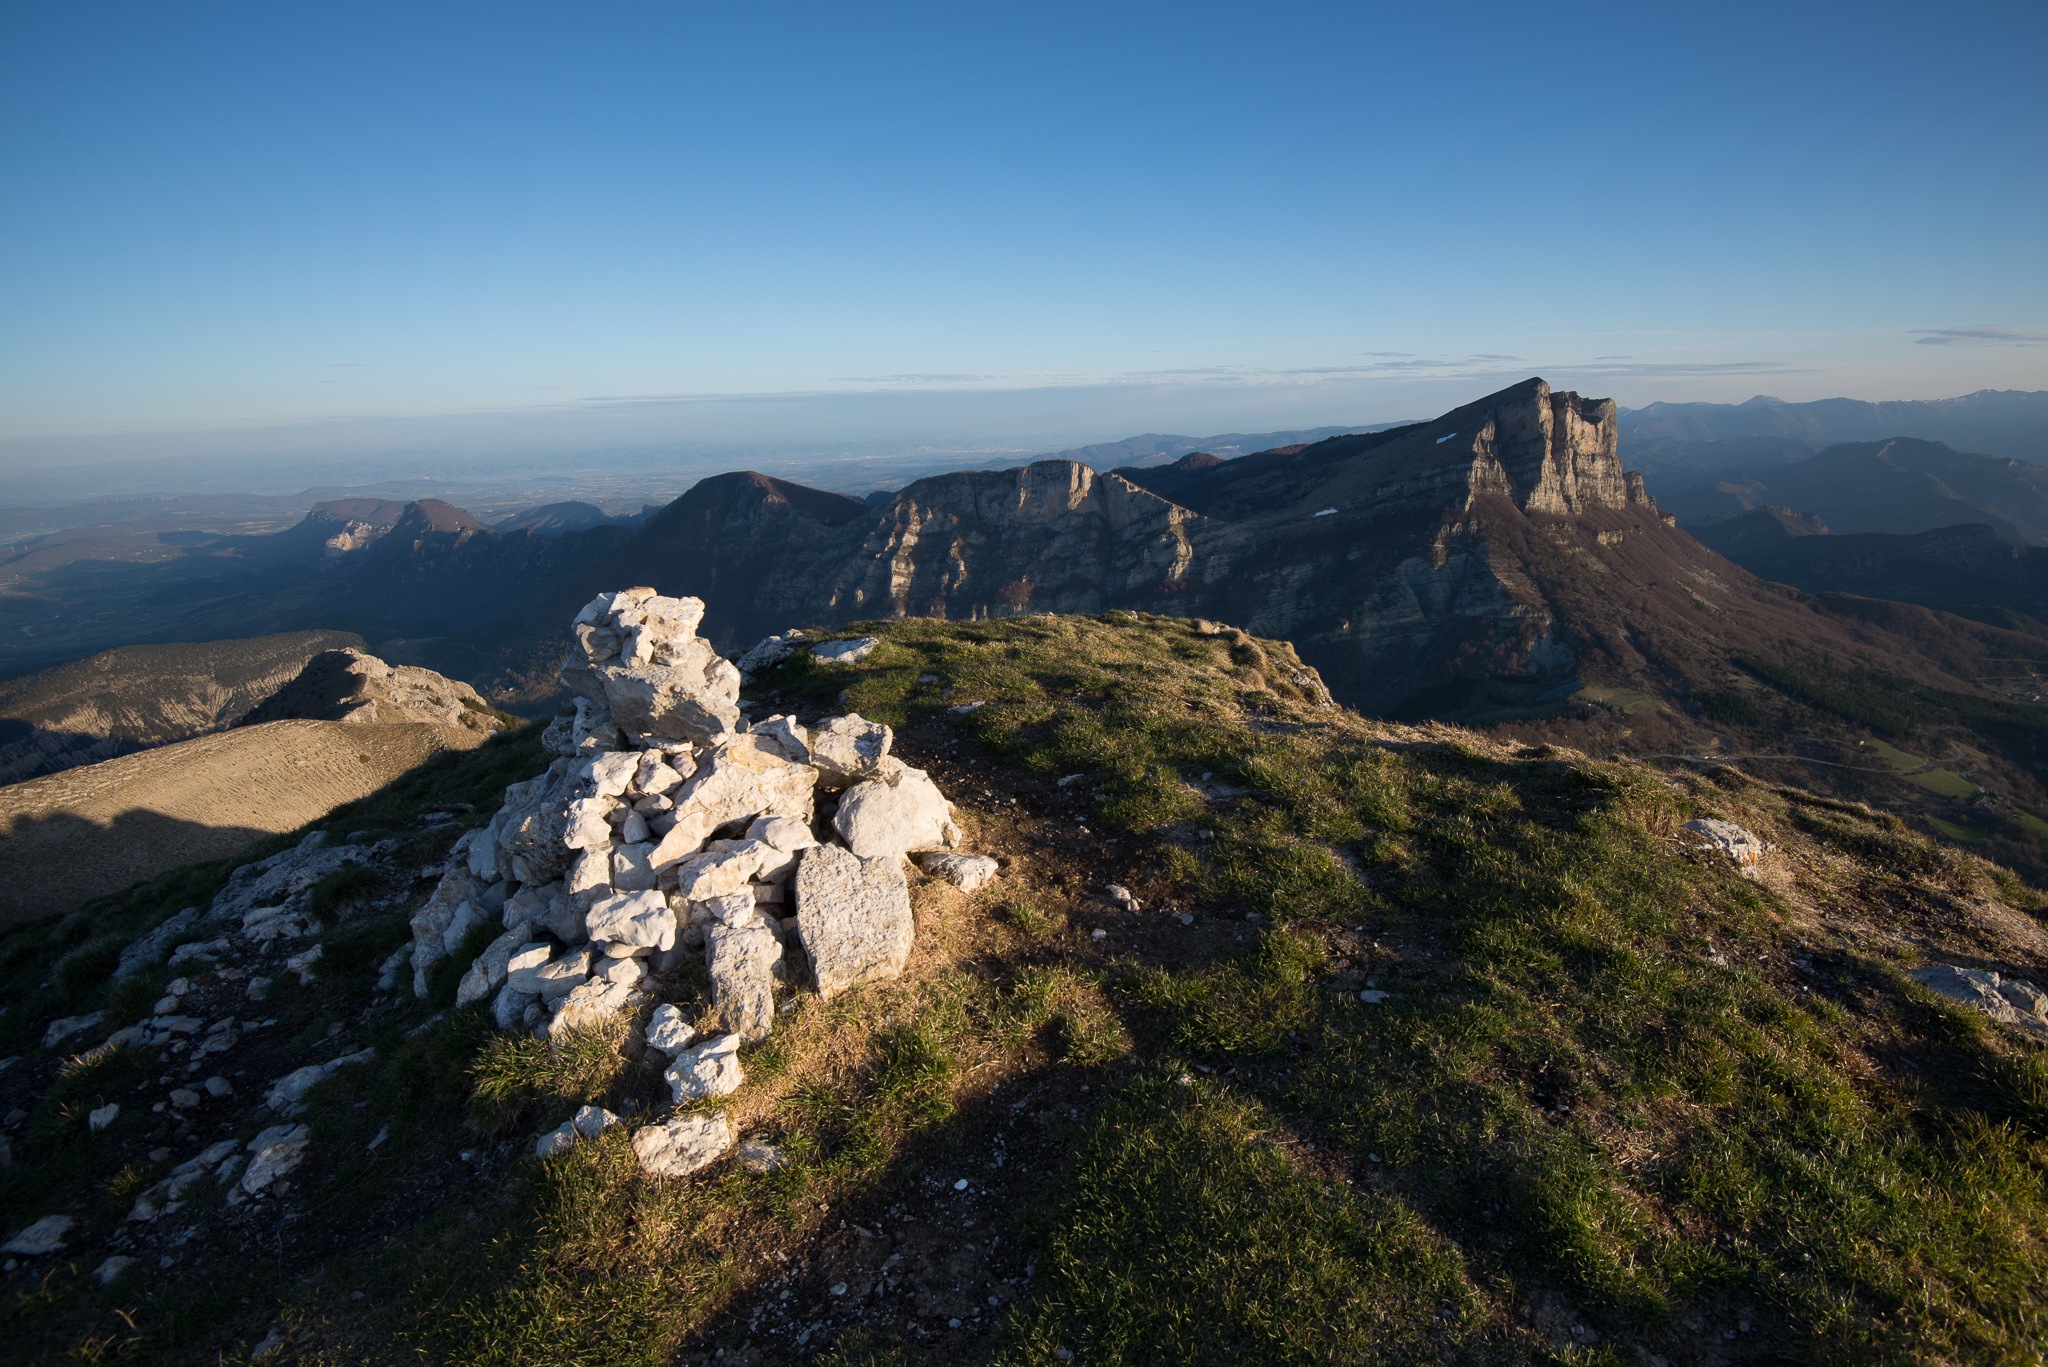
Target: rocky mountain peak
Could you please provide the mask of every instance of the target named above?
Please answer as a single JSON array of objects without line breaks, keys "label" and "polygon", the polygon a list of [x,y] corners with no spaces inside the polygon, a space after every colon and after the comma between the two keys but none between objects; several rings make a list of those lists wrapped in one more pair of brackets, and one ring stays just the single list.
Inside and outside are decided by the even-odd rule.
[{"label": "rocky mountain peak", "polygon": [[1506,493],[1523,512],[1574,514],[1597,508],[1620,508],[1649,501],[1638,479],[1631,483],[1616,456],[1617,412],[1613,399],[1589,400],[1573,392],[1552,392],[1544,380],[1535,378],[1449,414],[1426,427],[1419,438],[1444,449],[1451,458],[1471,461],[1464,482],[1467,506],[1483,493]]}]

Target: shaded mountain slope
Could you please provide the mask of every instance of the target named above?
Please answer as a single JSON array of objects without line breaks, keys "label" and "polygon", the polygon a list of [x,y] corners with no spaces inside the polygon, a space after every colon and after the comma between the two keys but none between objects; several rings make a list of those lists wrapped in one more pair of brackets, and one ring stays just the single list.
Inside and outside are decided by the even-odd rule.
[{"label": "shaded mountain slope", "polygon": [[361,638],[346,632],[312,631],[214,642],[126,646],[0,684],[0,785],[229,727],[300,674],[308,660],[324,650],[362,645]]},{"label": "shaded mountain slope", "polygon": [[1703,546],[1749,567],[1739,551],[1773,546],[1793,538],[1831,535],[1831,529],[1818,516],[1765,504],[1734,518],[1691,526],[1686,529]]},{"label": "shaded mountain slope", "polygon": [[231,855],[261,836],[296,829],[341,804],[363,798],[442,750],[474,748],[491,734],[488,730],[422,723],[374,724],[289,719],[216,733],[0,787],[0,923],[68,911],[84,902],[184,864]]},{"label": "shaded mountain slope", "polygon": [[1982,523],[1951,526],[1912,535],[1877,534],[1765,536],[1757,533],[1757,519],[1770,516],[1763,511],[1701,529],[1701,538],[1757,576],[1814,593],[1847,593],[1941,608],[1968,605],[2005,608],[2037,619],[2048,615],[2048,548],[2014,543]]},{"label": "shaded mountain slope", "polygon": [[1749,472],[1709,485],[1665,496],[1661,502],[1685,524],[1710,522],[1768,504],[1795,508],[1818,515],[1837,533],[1878,532],[1912,533],[1972,522],[1987,523],[2012,540],[2048,542],[2048,467],[2023,461],[1956,451],[1940,443],[1903,438],[1885,441],[1836,445],[1808,459],[1769,470]]}]

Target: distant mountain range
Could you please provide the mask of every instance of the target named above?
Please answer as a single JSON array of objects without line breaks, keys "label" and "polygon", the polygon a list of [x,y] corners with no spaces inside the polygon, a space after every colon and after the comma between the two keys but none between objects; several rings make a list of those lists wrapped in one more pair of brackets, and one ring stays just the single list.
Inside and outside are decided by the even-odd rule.
[{"label": "distant mountain range", "polygon": [[636,527],[657,509],[657,505],[646,505],[639,514],[628,516],[607,515],[595,505],[577,501],[563,501],[532,508],[513,515],[495,524],[492,530],[502,534],[523,530],[544,536],[556,536],[601,526]]},{"label": "distant mountain range", "polygon": [[1720,480],[1661,495],[1660,504],[1691,530],[1765,506],[1790,508],[1817,515],[1836,533],[1879,532],[1916,533],[1939,527],[1982,522],[2014,541],[2048,542],[2048,467],[2015,459],[1960,452],[1939,442],[1902,438],[1884,441],[1846,443],[1774,468],[1732,472]]},{"label": "distant mountain range", "polygon": [[1800,460],[1833,445],[1908,437],[1944,443],[1963,451],[2048,463],[2048,391],[1985,391],[1949,399],[1874,403],[1840,398],[1793,404],[1765,395],[1740,404],[1658,403],[1619,413],[1620,450],[1624,461],[1644,474],[1648,488],[1659,500],[1688,485]]}]

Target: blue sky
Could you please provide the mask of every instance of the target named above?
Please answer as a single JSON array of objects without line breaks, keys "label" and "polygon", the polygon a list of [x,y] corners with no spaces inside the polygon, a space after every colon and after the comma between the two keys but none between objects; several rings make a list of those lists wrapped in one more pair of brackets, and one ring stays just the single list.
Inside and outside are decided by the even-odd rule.
[{"label": "blue sky", "polygon": [[347,429],[399,441],[453,417],[485,443],[621,432],[702,440],[1112,438],[1143,430],[1263,429],[1427,415],[1528,374],[1617,399],[1930,398],[1982,388],[2048,388],[2047,6],[985,5],[115,4],[84,2],[0,10],[0,434],[25,459],[48,437],[248,430]]}]

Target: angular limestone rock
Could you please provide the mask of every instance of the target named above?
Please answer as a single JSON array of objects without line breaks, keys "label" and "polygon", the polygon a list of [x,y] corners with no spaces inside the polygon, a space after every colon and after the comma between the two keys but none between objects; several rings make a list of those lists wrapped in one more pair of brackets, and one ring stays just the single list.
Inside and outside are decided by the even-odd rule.
[{"label": "angular limestone rock", "polygon": [[671,654],[671,663],[630,666],[621,661],[592,665],[614,723],[643,745],[660,740],[688,740],[702,745],[733,732],[738,722],[739,672],[700,638],[692,638]]},{"label": "angular limestone rock", "polygon": [[481,898],[484,887],[469,872],[465,865],[450,868],[441,878],[429,900],[409,919],[414,938],[414,996],[425,997],[431,968],[448,953],[448,932],[452,926],[462,926],[454,938],[457,944],[469,927],[481,919],[472,904]]},{"label": "angular limestone rock", "polygon": [[627,1006],[630,990],[621,984],[593,980],[580,983],[561,1002],[548,1026],[548,1037],[551,1042],[560,1042],[570,1030],[591,1028],[612,1019]]},{"label": "angular limestone rock", "polygon": [[821,784],[829,788],[839,788],[882,776],[893,740],[893,730],[884,724],[864,720],[857,713],[822,720],[812,733],[809,742],[811,762],[819,771]]},{"label": "angular limestone rock", "polygon": [[966,893],[975,892],[996,876],[999,869],[998,861],[991,857],[947,852],[927,852],[919,856],[919,863],[926,873],[954,884]]},{"label": "angular limestone rock", "polygon": [[593,796],[574,800],[568,804],[565,822],[564,844],[567,849],[592,852],[608,850],[613,835],[606,817],[616,804],[614,798]]},{"label": "angular limestone rock", "polygon": [[528,941],[528,926],[521,922],[495,940],[471,963],[458,988],[456,1005],[460,1007],[492,995],[506,983],[511,959]]},{"label": "angular limestone rock", "polygon": [[677,930],[676,919],[662,894],[652,889],[619,894],[600,899],[585,917],[586,928],[591,940],[664,950],[674,947]]},{"label": "angular limestone rock", "polygon": [[0,1245],[0,1253],[24,1256],[37,1256],[62,1250],[70,1230],[75,1222],[70,1215],[57,1214],[43,1217],[14,1234],[4,1245]]},{"label": "angular limestone rock", "polygon": [[786,759],[794,763],[805,764],[812,763],[807,732],[795,717],[779,714],[753,724],[749,729],[748,734],[768,744]]},{"label": "angular limestone rock", "polygon": [[508,982],[498,993],[493,1001],[493,1019],[498,1028],[508,1030],[517,1028],[523,1021],[528,1008],[537,1004],[541,999],[537,992],[521,991]]},{"label": "angular limestone rock", "polygon": [[[611,883],[615,889],[622,892],[651,890],[657,885],[657,872],[650,860],[657,846],[652,842],[644,842],[617,844],[612,849]],[[629,827],[635,821],[640,822],[641,832],[645,833],[645,823],[636,815],[628,820]]]},{"label": "angular limestone rock", "polygon": [[708,813],[700,809],[678,810],[674,815],[674,823],[661,837],[649,854],[648,862],[658,875],[669,870],[682,860],[701,850],[715,824]]},{"label": "angular limestone rock", "polygon": [[782,959],[782,946],[777,938],[761,925],[757,915],[750,923],[709,925],[704,935],[711,1004],[727,1030],[749,1043],[769,1037],[774,1019],[774,966]]},{"label": "angular limestone rock", "polygon": [[1767,844],[1744,828],[1733,823],[1711,818],[1701,818],[1684,822],[1680,829],[1702,836],[1711,845],[1725,854],[1738,865],[1751,866],[1757,864],[1769,848]]},{"label": "angular limestone rock", "polygon": [[816,769],[787,760],[767,739],[748,735],[729,737],[714,744],[701,758],[696,773],[674,794],[679,825],[686,812],[699,812],[711,827],[765,815],[786,816],[809,825],[813,815]]},{"label": "angular limestone rock", "polygon": [[730,895],[741,890],[760,872],[765,862],[779,853],[763,842],[745,839],[741,841],[714,841],[708,849],[684,859],[675,868],[677,890],[688,900],[703,901]]},{"label": "angular limestone rock", "polygon": [[664,1004],[655,1009],[643,1034],[649,1048],[665,1057],[672,1059],[686,1048],[696,1032],[674,1004]]},{"label": "angular limestone rock", "polygon": [[1998,972],[1968,969],[1950,965],[1937,965],[1909,972],[1908,976],[1936,992],[2004,1023],[2018,1026],[2037,1036],[2048,1036],[2048,1020],[2041,1014],[2048,1009],[2048,998],[2029,982],[2003,978]]},{"label": "angular limestone rock", "polygon": [[745,1080],[737,1055],[741,1040],[737,1034],[725,1034],[680,1052],[664,1074],[678,1105],[698,1099],[728,1095],[738,1089]]},{"label": "angular limestone rock", "polygon": [[907,885],[897,856],[865,859],[838,847],[826,845],[803,852],[794,883],[798,932],[821,995],[828,998],[861,983],[895,976],[901,973],[913,943],[914,927]]},{"label": "angular limestone rock", "polygon": [[595,956],[589,946],[581,946],[552,959],[533,972],[534,988],[546,1003],[552,1004],[564,998],[587,979],[590,966]]},{"label": "angular limestone rock", "polygon": [[878,638],[864,637],[824,642],[812,648],[812,656],[823,664],[845,665],[862,662],[881,643]]},{"label": "angular limestone rock", "polygon": [[310,1129],[304,1124],[274,1126],[261,1132],[245,1146],[251,1158],[240,1180],[241,1191],[251,1196],[259,1194],[303,1162],[310,1144]]},{"label": "angular limestone rock", "polygon": [[711,1164],[732,1146],[732,1134],[723,1112],[715,1112],[707,1115],[682,1116],[644,1128],[634,1135],[633,1146],[642,1167],[652,1175],[660,1177],[685,1177]]},{"label": "angular limestone rock", "polygon": [[635,749],[599,755],[586,766],[592,787],[592,796],[601,799],[614,799],[624,794],[636,776],[641,762],[641,754]]},{"label": "angular limestone rock", "polygon": [[952,818],[950,805],[924,771],[905,767],[885,777],[858,783],[845,792],[833,825],[854,853],[864,858],[897,857],[909,851],[949,846],[958,841],[958,830]]}]

